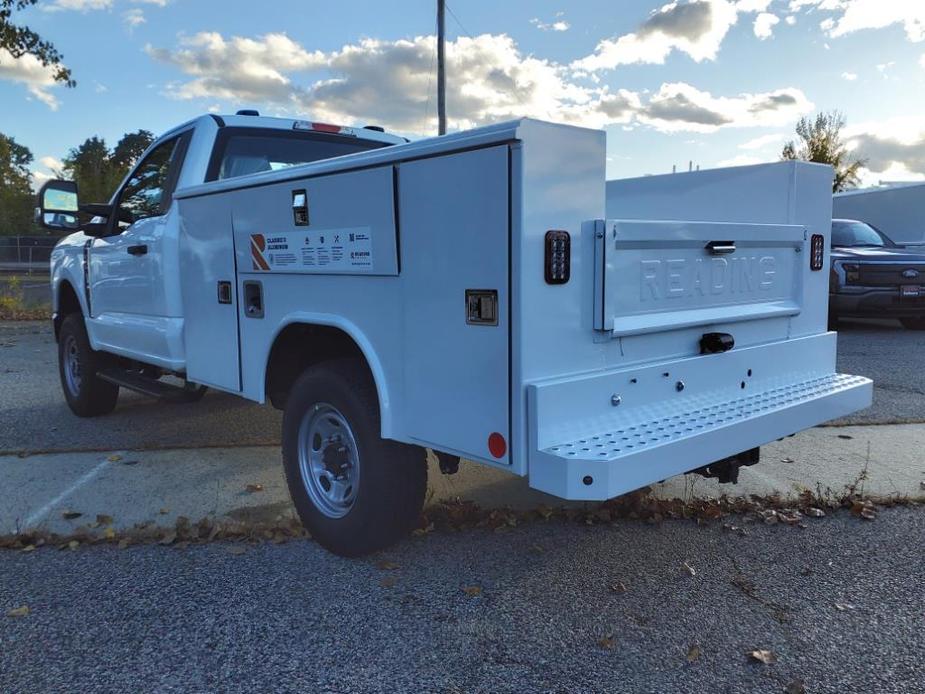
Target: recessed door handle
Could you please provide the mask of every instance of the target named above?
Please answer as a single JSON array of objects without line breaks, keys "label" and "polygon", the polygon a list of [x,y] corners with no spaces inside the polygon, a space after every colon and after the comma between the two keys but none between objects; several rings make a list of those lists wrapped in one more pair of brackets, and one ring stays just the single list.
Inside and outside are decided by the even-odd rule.
[{"label": "recessed door handle", "polygon": [[127,247],[127,251],[130,255],[137,256],[143,255],[147,253],[148,249],[147,245],[135,245]]},{"label": "recessed door handle", "polygon": [[713,255],[722,255],[735,253],[736,249],[735,241],[711,241],[705,247],[708,252]]}]

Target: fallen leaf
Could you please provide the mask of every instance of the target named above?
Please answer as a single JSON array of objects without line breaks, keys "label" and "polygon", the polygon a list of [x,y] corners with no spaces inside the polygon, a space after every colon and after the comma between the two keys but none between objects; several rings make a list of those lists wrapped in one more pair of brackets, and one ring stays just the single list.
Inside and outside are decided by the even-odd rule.
[{"label": "fallen leaf", "polygon": [[618,581],[610,586],[610,591],[617,593],[624,593],[628,590],[626,586],[622,581]]},{"label": "fallen leaf", "polygon": [[860,515],[862,519],[869,520],[875,520],[877,517],[876,511],[870,507],[866,507],[861,510]]},{"label": "fallen leaf", "polygon": [[699,658],[701,654],[701,650],[699,645],[695,641],[690,647],[687,654],[687,659],[688,663],[692,663],[696,662]]},{"label": "fallen leaf", "polygon": [[856,609],[854,605],[846,603],[835,603],[834,605],[837,610],[842,611],[851,610]]},{"label": "fallen leaf", "polygon": [[821,518],[825,516],[825,512],[821,509],[814,507],[810,507],[805,512],[807,516],[815,518]]},{"label": "fallen leaf", "polygon": [[104,538],[108,540],[110,540],[114,539],[116,535],[114,529],[111,527],[107,527],[104,532]]},{"label": "fallen leaf", "polygon": [[70,510],[66,510],[62,512],[62,517],[66,520],[72,520],[80,517],[83,515],[82,512]]},{"label": "fallen leaf", "polygon": [[163,537],[159,542],[160,545],[168,546],[174,543],[177,538],[177,534],[175,530],[169,530]]},{"label": "fallen leaf", "polygon": [[247,484],[245,488],[248,493],[253,493],[265,491],[263,485],[258,483],[253,483],[251,484]]},{"label": "fallen leaf", "polygon": [[757,662],[760,662],[766,665],[777,663],[777,657],[772,651],[763,649],[756,649],[758,650],[753,650],[748,653],[749,658]]},{"label": "fallen leaf", "polygon": [[804,683],[802,679],[795,679],[786,686],[785,690],[785,694],[805,694],[806,691]]},{"label": "fallen leaf", "polygon": [[119,549],[122,550],[126,549],[130,544],[130,540],[126,538],[124,538],[119,541],[118,546]]},{"label": "fallen leaf", "polygon": [[842,434],[840,434],[836,436],[841,439],[848,440],[854,439],[853,438],[853,436]]},{"label": "fallen leaf", "polygon": [[434,531],[435,527],[434,523],[431,522],[422,528],[417,528],[413,530],[412,534],[415,536],[423,536],[430,533]]},{"label": "fallen leaf", "polygon": [[24,547],[21,551],[24,553],[29,553],[35,551],[36,547],[34,544],[29,544]]},{"label": "fallen leaf", "polygon": [[71,540],[71,541],[67,543],[66,547],[71,551],[75,550],[79,547],[80,543],[76,540]]},{"label": "fallen leaf", "polygon": [[609,635],[599,639],[598,644],[601,648],[608,650],[612,650],[615,645],[615,641],[612,635]]},{"label": "fallen leaf", "polygon": [[247,550],[246,546],[240,545],[234,545],[228,549],[229,553],[233,555],[238,556],[245,554]]},{"label": "fallen leaf", "polygon": [[544,548],[538,544],[534,544],[530,546],[528,551],[534,554],[541,554],[545,552]]},{"label": "fallen leaf", "polygon": [[118,462],[122,460],[122,456],[121,455],[113,454],[115,455],[110,455],[107,459],[107,461],[112,462]]},{"label": "fallen leaf", "polygon": [[383,570],[396,570],[400,568],[399,564],[392,562],[388,560],[381,560],[376,564],[376,568]]},{"label": "fallen leaf", "polygon": [[137,460],[134,459],[130,460],[122,461],[122,464],[126,466],[133,466],[138,464],[140,462]]},{"label": "fallen leaf", "polygon": [[478,596],[482,594],[482,587],[477,585],[469,585],[471,586],[466,586],[461,589],[467,596],[472,597]]},{"label": "fallen leaf", "polygon": [[381,579],[379,583],[381,587],[388,588],[394,587],[397,583],[398,579],[394,576],[386,576]]},{"label": "fallen leaf", "polygon": [[793,459],[788,457],[781,460],[782,463],[788,464],[792,464],[796,461]]},{"label": "fallen leaf", "polygon": [[100,526],[104,526],[113,524],[113,518],[111,515],[103,514],[97,514],[96,519],[96,523]]},{"label": "fallen leaf", "polygon": [[16,618],[20,618],[29,615],[31,610],[28,606],[24,605],[19,607],[8,610],[5,614],[9,617]]},{"label": "fallen leaf", "polygon": [[162,515],[166,515],[170,512],[168,508],[162,508],[159,510],[159,514]]},{"label": "fallen leaf", "polygon": [[696,576],[697,574],[696,570],[686,561],[682,565],[683,569],[692,576]]}]

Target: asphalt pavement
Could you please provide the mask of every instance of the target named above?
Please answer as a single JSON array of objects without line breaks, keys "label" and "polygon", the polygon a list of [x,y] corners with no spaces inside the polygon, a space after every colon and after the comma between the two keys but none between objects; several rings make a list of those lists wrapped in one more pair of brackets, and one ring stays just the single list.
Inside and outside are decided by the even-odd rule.
[{"label": "asphalt pavement", "polygon": [[[563,521],[535,522],[499,533],[481,530],[436,533],[406,540],[389,552],[363,560],[340,560],[304,539],[280,545],[216,543],[185,548],[143,546],[0,552],[0,690],[10,694],[57,691],[104,692],[714,692],[911,693],[925,691],[925,588],[920,547],[925,546],[925,513],[911,509],[892,509],[867,522],[844,513],[808,522],[805,528],[732,520],[743,527],[728,530],[723,523],[621,521],[591,526]],[[767,650],[766,665],[747,654]],[[26,607],[30,613],[15,618],[6,612]]]},{"label": "asphalt pavement", "polygon": [[[111,450],[276,444],[279,440],[281,414],[268,406],[261,406],[228,394],[209,392],[200,404],[170,405],[123,391],[114,414],[88,421],[73,416],[64,403],[58,379],[56,348],[49,322],[0,322],[0,454],[42,451],[81,450]],[[837,422],[855,424],[925,422],[925,348],[925,333],[905,330],[892,321],[845,323],[839,335],[838,369],[844,372],[870,377],[875,381],[874,407]]]}]

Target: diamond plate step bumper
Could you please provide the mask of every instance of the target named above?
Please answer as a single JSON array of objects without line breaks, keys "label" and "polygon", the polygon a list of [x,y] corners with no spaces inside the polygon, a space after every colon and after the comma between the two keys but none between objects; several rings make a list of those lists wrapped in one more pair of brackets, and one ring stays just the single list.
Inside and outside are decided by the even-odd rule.
[{"label": "diamond plate step bumper", "polygon": [[[677,391],[677,398],[666,394],[683,381],[671,373],[683,374],[694,365],[677,362],[667,371],[666,366],[548,384],[531,388],[530,404],[538,425],[533,432],[529,472],[531,487],[571,500],[603,500],[696,468],[869,406],[872,398],[872,381],[862,377],[832,373],[797,373],[791,382],[781,382],[780,376],[762,381],[744,375],[762,367],[774,373],[768,361],[789,358],[814,361],[804,350],[823,348],[822,336],[779,345],[754,348],[709,358],[690,371],[690,395]],[[577,402],[568,409],[570,399],[601,399],[616,386],[626,386],[617,406],[600,407],[593,414]],[[570,410],[580,414],[569,421]]]}]

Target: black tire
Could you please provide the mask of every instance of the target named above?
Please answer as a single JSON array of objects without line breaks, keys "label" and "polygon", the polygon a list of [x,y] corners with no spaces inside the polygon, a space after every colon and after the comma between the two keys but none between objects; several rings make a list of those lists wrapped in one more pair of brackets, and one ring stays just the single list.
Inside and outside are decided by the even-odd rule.
[{"label": "black tire", "polygon": [[[110,413],[116,406],[120,388],[97,377],[98,370],[104,366],[108,358],[105,353],[94,351],[90,345],[82,315],[78,313],[72,313],[65,318],[60,329],[58,341],[59,373],[61,384],[67,403],[74,414],[81,417],[92,417]],[[68,376],[69,366],[76,361],[78,371],[75,376],[73,370]]]},{"label": "black tire", "polygon": [[919,317],[914,318],[901,318],[900,321],[904,328],[911,330],[918,331],[925,330],[925,318]]},{"label": "black tire", "polygon": [[[428,481],[425,449],[380,438],[379,405],[375,386],[364,364],[355,359],[339,359],[325,362],[309,368],[297,379],[287,399],[283,417],[282,444],[284,467],[290,493],[301,520],[313,537],[330,552],[347,557],[358,557],[387,547],[398,541],[416,525],[423,505]],[[344,486],[354,495],[350,504],[337,505],[322,497],[321,501],[315,501],[329,474],[346,486],[352,473],[357,475],[356,487]],[[335,471],[325,470],[306,479],[303,468],[310,474],[313,468],[302,460],[310,460],[313,452],[324,466],[332,466]],[[332,437],[323,440],[319,434],[311,435],[315,426],[330,427],[330,421],[346,423],[346,428],[335,424]],[[353,450],[360,464],[352,467]],[[330,440],[348,441],[341,445]],[[319,418],[329,421],[316,424]]]}]

